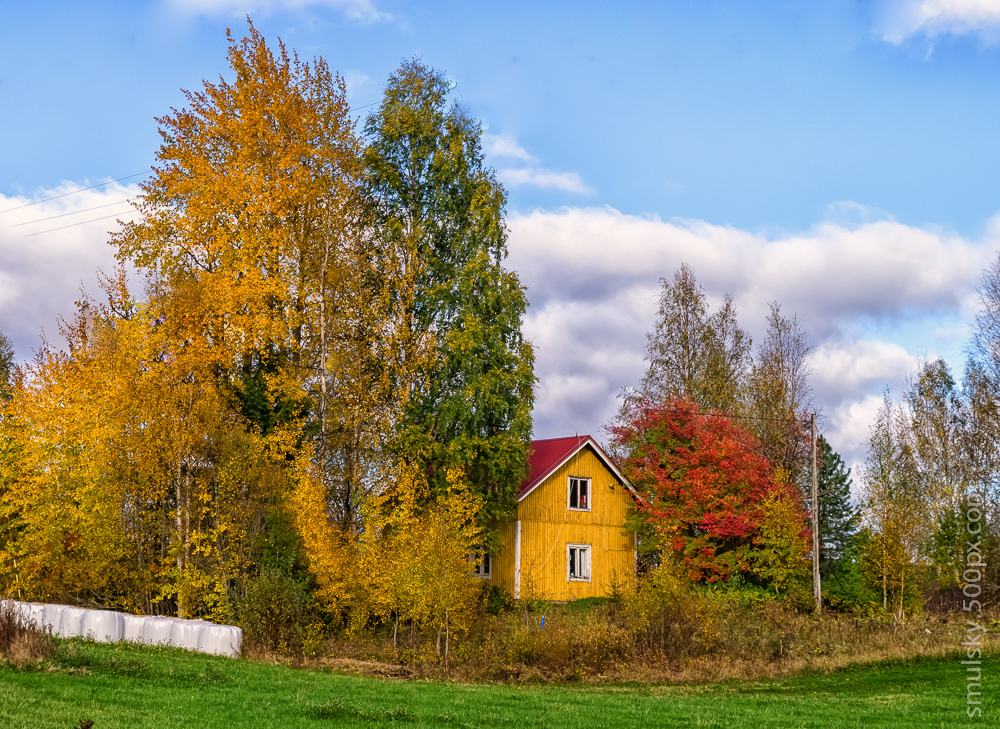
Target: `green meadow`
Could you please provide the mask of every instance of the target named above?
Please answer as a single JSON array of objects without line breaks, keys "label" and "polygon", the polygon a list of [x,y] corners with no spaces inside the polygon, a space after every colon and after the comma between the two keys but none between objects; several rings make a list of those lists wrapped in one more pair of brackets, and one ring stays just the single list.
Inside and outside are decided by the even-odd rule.
[{"label": "green meadow", "polygon": [[996,682],[1000,672],[1000,656],[984,658],[983,716],[975,721],[966,717],[966,678],[960,657],[923,659],[854,666],[828,674],[811,674],[783,680],[707,684],[543,685],[469,684],[373,678],[200,655],[173,649],[59,640],[55,656],[19,669],[10,664],[0,665],[0,726],[21,729],[70,729],[93,721],[93,729],[287,727],[517,727],[602,727],[609,729],[620,727],[918,727],[995,726],[997,719]]}]

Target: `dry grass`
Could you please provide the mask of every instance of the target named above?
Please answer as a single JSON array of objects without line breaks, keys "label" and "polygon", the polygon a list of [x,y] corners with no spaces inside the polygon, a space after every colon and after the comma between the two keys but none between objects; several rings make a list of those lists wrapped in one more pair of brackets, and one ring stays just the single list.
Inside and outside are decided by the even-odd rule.
[{"label": "dry grass", "polygon": [[[471,682],[544,683],[583,682],[695,683],[776,679],[812,672],[826,673],[849,665],[954,655],[961,650],[966,616],[962,614],[916,616],[905,624],[841,615],[825,615],[821,620],[774,601],[754,610],[730,601],[700,596],[675,602],[652,631],[635,629],[615,606],[605,605],[583,612],[549,606],[542,629],[541,614],[514,612],[498,616],[482,615],[471,632],[454,646],[450,669],[446,670],[428,643],[401,644],[397,650],[377,631],[349,640],[330,641],[322,658],[295,662],[305,666],[322,666],[339,672],[395,678],[454,679]],[[995,628],[984,637],[986,654],[1000,654],[999,611],[978,621]]]},{"label": "dry grass", "polygon": [[[814,672],[827,673],[854,664],[865,664],[889,661],[903,661],[923,657],[946,657],[964,651],[960,644],[964,637],[965,626],[960,616],[954,616],[945,622],[924,620],[901,626],[874,624],[841,617],[827,617],[809,630],[812,636],[828,643],[829,649],[817,650],[813,647],[793,648],[783,656],[751,657],[737,651],[720,650],[684,660],[669,660],[662,656],[649,655],[644,659],[594,678],[599,681],[622,681],[692,683],[778,679]],[[1000,634],[995,632],[985,635],[984,654],[1000,655]]]},{"label": "dry grass", "polygon": [[39,662],[52,657],[54,650],[54,642],[50,633],[40,630],[34,625],[23,620],[11,602],[0,600],[0,661],[12,664],[20,669],[30,664]]}]

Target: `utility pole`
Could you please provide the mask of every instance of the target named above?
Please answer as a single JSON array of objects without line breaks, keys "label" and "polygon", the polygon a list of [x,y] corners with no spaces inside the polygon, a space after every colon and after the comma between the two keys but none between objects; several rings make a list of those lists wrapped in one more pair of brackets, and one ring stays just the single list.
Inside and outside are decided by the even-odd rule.
[{"label": "utility pole", "polygon": [[812,475],[811,493],[812,501],[812,553],[813,583],[815,602],[815,611],[818,616],[821,612],[822,603],[821,592],[821,584],[819,562],[819,513],[818,484],[816,417],[814,412],[811,417],[811,453]]}]

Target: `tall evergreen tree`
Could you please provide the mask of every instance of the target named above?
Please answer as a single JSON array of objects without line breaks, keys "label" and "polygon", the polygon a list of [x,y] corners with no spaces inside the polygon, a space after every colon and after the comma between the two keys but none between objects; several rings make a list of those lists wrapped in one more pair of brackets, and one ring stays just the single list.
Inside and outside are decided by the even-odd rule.
[{"label": "tall evergreen tree", "polygon": [[394,309],[393,355],[403,360],[395,371],[404,374],[398,385],[403,406],[393,449],[407,460],[420,462],[434,486],[444,487],[447,468],[461,467],[472,484],[486,498],[485,519],[506,516],[513,507],[516,489],[526,472],[526,455],[530,437],[534,379],[532,346],[522,337],[521,324],[528,303],[517,275],[502,266],[508,250],[503,215],[507,195],[483,160],[480,125],[457,103],[448,103],[451,86],[442,74],[415,60],[406,62],[389,78],[381,106],[367,119],[365,159],[374,207],[375,238],[371,254]]},{"label": "tall evergreen tree", "polygon": [[820,560],[821,574],[825,577],[839,570],[844,559],[860,526],[860,509],[851,502],[850,490],[852,485],[850,469],[846,467],[840,455],[834,451],[821,434],[818,439],[818,470],[817,475],[820,506],[819,530],[821,543]]}]

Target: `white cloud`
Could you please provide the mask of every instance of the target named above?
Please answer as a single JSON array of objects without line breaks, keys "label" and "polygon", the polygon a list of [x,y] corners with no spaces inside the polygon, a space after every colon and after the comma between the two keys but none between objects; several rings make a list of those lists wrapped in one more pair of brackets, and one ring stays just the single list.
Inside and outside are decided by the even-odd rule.
[{"label": "white cloud", "polygon": [[890,342],[855,339],[850,341],[828,341],[820,343],[814,350],[809,363],[813,372],[812,381],[815,393],[820,402],[837,400],[845,393],[869,392],[888,387],[893,388],[901,384],[902,378],[918,366],[919,358],[909,353],[901,346]]},{"label": "white cloud", "polygon": [[851,470],[855,496],[857,495],[866,444],[877,413],[883,402],[882,394],[872,393],[860,398],[846,401],[840,404],[829,414],[825,437],[834,449],[840,453]]},{"label": "white cloud", "polygon": [[670,277],[682,262],[690,263],[712,302],[718,303],[725,292],[733,293],[742,323],[759,342],[769,301],[779,300],[786,315],[796,314],[816,345],[812,361],[817,404],[827,413],[830,440],[851,463],[867,429],[868,397],[878,397],[886,385],[896,387],[935,342],[929,340],[939,329],[953,336],[969,308],[981,271],[994,255],[998,238],[992,228],[983,241],[970,241],[948,232],[903,225],[880,214],[848,227],[825,221],[800,234],[772,237],[695,220],[665,220],[624,214],[610,208],[569,208],[512,215],[510,219],[509,265],[518,272],[531,300],[525,330],[536,347],[536,373],[540,379],[535,411],[536,434],[543,437],[576,432],[594,433],[614,412],[620,387],[637,384],[644,370],[645,334],[653,327],[660,277]]},{"label": "white cloud", "polygon": [[345,71],[343,75],[344,80],[348,94],[353,94],[365,87],[371,80],[369,76],[361,72],[355,71]]},{"label": "white cloud", "polygon": [[[116,218],[131,219],[131,207],[123,201],[138,195],[138,187],[113,184],[94,190],[81,190],[86,184],[65,183],[56,189],[39,191],[33,198],[0,196],[0,327],[13,339],[18,359],[29,359],[31,349],[39,346],[42,329],[51,342],[58,342],[58,320],[60,316],[71,317],[82,286],[92,295],[99,293],[96,273],[99,268],[110,274],[115,264],[114,251],[107,243],[109,230],[117,229]],[[34,201],[57,196],[63,197],[30,205]]]},{"label": "white cloud", "polygon": [[958,35],[976,32],[993,37],[1000,28],[1000,0],[899,0],[888,4],[885,9],[882,31],[884,40],[898,44],[914,34],[923,33],[932,38],[944,34]]},{"label": "white cloud", "polygon": [[505,135],[495,135],[487,132],[482,135],[483,146],[486,154],[492,157],[515,159],[531,164],[537,163],[538,159],[529,153],[512,137]]},{"label": "white cloud", "polygon": [[303,10],[312,7],[327,7],[343,11],[349,19],[366,24],[380,21],[391,20],[392,16],[377,9],[371,0],[167,0],[168,4],[181,13],[189,15],[230,15],[236,17],[261,14],[269,14],[274,12]]},{"label": "white cloud", "polygon": [[539,166],[540,160],[529,152],[511,136],[484,133],[482,137],[484,151],[491,162],[495,160],[516,160],[524,163],[521,167],[503,166],[497,173],[498,179],[508,187],[531,186],[560,190],[576,194],[590,194],[594,190],[585,184],[579,174],[571,172],[557,172]]},{"label": "white cloud", "polygon": [[584,194],[594,192],[591,188],[585,185],[577,173],[564,172],[560,173],[541,168],[505,168],[498,171],[498,179],[508,186],[513,187],[528,185],[546,188],[560,189],[568,192]]},{"label": "white cloud", "polygon": [[878,221],[894,221],[894,217],[889,213],[875,206],[861,204],[847,200],[839,200],[827,205],[824,216],[824,220],[847,228],[851,228]]}]

